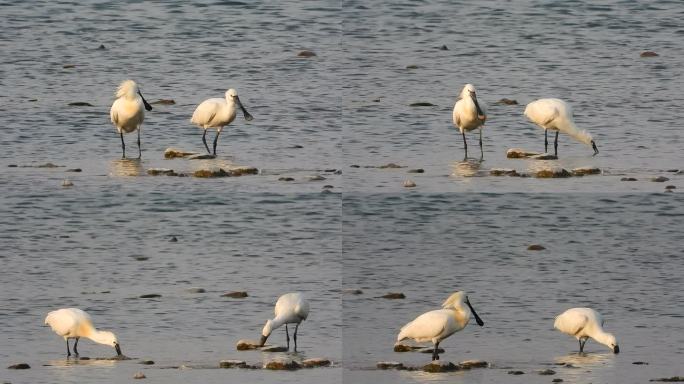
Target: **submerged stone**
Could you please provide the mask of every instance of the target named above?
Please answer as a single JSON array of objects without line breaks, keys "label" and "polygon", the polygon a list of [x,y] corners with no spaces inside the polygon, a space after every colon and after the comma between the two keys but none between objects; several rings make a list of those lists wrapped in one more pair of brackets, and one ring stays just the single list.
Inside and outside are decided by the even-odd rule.
[{"label": "submerged stone", "polygon": [[222,297],[239,298],[244,298],[248,297],[248,293],[244,291],[234,291],[232,292],[228,292],[221,295]]},{"label": "submerged stone", "polygon": [[251,340],[244,340],[244,339],[238,341],[236,346],[237,350],[241,351],[248,350],[253,350],[257,349],[261,347],[258,343],[258,342]]},{"label": "submerged stone", "polygon": [[404,299],[406,296],[402,293],[389,293],[382,296],[381,297],[381,298],[390,299]]},{"label": "submerged stone", "polygon": [[187,157],[190,160],[200,160],[213,159],[217,157],[211,154],[195,154]]},{"label": "submerged stone", "polygon": [[296,55],[299,57],[307,57],[305,58],[317,56],[313,51],[307,50],[302,50]]},{"label": "submerged stone", "polygon": [[425,170],[421,168],[416,168],[418,169],[410,169],[406,172],[409,173],[424,173],[425,171]]},{"label": "submerged stone", "polygon": [[433,361],[423,366],[422,370],[426,372],[436,373],[445,372],[452,372],[460,369],[460,367],[451,362]]},{"label": "submerged stone", "polygon": [[144,379],[146,378],[145,374],[141,373],[143,372],[138,372],[132,377],[135,379]]},{"label": "submerged stone", "polygon": [[519,370],[512,370],[508,371],[508,374],[515,375],[520,375],[524,374],[524,372]]},{"label": "submerged stone", "polygon": [[429,106],[433,106],[435,105],[429,102],[415,102],[413,103],[412,103],[408,106],[415,107]]},{"label": "submerged stone", "polygon": [[204,293],[207,291],[203,288],[196,287],[192,287],[188,289],[187,288],[186,292],[191,293]]},{"label": "submerged stone", "polygon": [[657,57],[659,56],[656,52],[652,51],[643,51],[642,53],[641,51],[640,57]]},{"label": "submerged stone", "polygon": [[294,181],[295,179],[291,177],[281,177],[277,180],[279,181],[283,181],[287,182]]},{"label": "submerged stone", "polygon": [[165,175],[170,176],[177,176],[176,171],[175,173],[173,169],[163,168],[151,168],[147,170],[147,174],[153,176]]},{"label": "submerged stone", "polygon": [[271,346],[266,346],[261,348],[260,350],[263,352],[287,352],[288,350],[287,348],[282,346],[273,345]]},{"label": "submerged stone", "polygon": [[404,181],[403,186],[407,188],[409,188],[416,187],[416,183],[413,181],[409,179],[408,179]]},{"label": "submerged stone", "polygon": [[485,368],[489,367],[489,363],[485,361],[481,360],[467,360],[459,363],[459,367],[462,369]]},{"label": "submerged stone", "polygon": [[541,153],[535,152],[530,152],[520,148],[512,148],[507,151],[507,158],[528,158],[532,156],[538,155]]},{"label": "submerged stone", "polygon": [[247,367],[247,365],[246,361],[240,360],[221,360],[219,363],[219,367],[222,368],[242,368]]},{"label": "submerged stone", "polygon": [[348,294],[359,295],[363,293],[363,291],[359,289],[347,289],[343,290],[343,293]]},{"label": "submerged stone", "polygon": [[632,177],[624,177],[619,180],[621,181],[637,181],[637,179]]},{"label": "submerged stone", "polygon": [[378,166],[377,168],[382,169],[391,169],[406,168],[406,166],[401,166],[397,164],[393,163],[389,163],[387,164]]},{"label": "submerged stone", "polygon": [[30,368],[29,364],[25,363],[19,363],[17,364],[11,365],[6,368],[8,369],[12,369],[19,370],[26,369],[30,369]]},{"label": "submerged stone", "polygon": [[144,295],[140,295],[139,298],[159,298],[163,296],[160,294],[142,294]]},{"label": "submerged stone", "polygon": [[[423,353],[430,354],[434,353],[434,348],[426,347],[427,348],[422,348],[418,349],[418,352]],[[445,350],[441,348],[437,348],[437,353],[440,354],[445,352]]]},{"label": "submerged stone", "polygon": [[527,247],[527,250],[538,251],[539,251],[547,249],[543,246],[538,244],[532,244]]},{"label": "submerged stone", "polygon": [[503,98],[497,102],[498,104],[511,105],[516,105],[518,104],[517,100],[513,99]]},{"label": "submerged stone", "polygon": [[404,365],[402,363],[393,361],[386,361],[382,362],[378,362],[376,365],[377,368],[382,370],[397,369],[404,369]]},{"label": "submerged stone", "polygon": [[556,373],[557,372],[551,369],[545,369],[538,371],[539,376],[540,375],[555,375]]},{"label": "submerged stone", "polygon": [[657,177],[651,178],[651,181],[654,182],[665,182],[671,180],[668,178],[663,176],[659,176]]},{"label": "submerged stone", "polygon": [[520,174],[514,169],[495,168],[490,170],[490,175],[495,176],[520,176]]},{"label": "submerged stone", "polygon": [[75,173],[82,172],[82,169],[80,168],[70,168],[72,169],[68,169],[63,172],[73,172]]},{"label": "submerged stone", "polygon": [[310,358],[302,361],[302,365],[304,368],[325,367],[329,366],[331,365],[331,361],[327,359],[323,358]]},{"label": "submerged stone", "polygon": [[302,367],[299,363],[293,360],[289,359],[277,359],[265,363],[263,367],[264,369],[275,370],[296,370]]},{"label": "submerged stone", "polygon": [[154,365],[155,363],[154,361],[150,360],[143,360],[139,362],[139,364],[146,365]]},{"label": "submerged stone", "polygon": [[566,178],[572,176],[572,174],[563,168],[557,167],[551,168],[545,168],[531,171],[532,175],[537,178]]},{"label": "submerged stone", "polygon": [[306,178],[310,181],[319,181],[326,180],[326,178],[320,175],[312,175],[314,176],[309,176]]},{"label": "submerged stone", "polygon": [[594,167],[589,166],[587,167],[583,167],[573,168],[571,172],[573,176],[580,176],[589,175],[600,174],[601,172],[600,168]]},{"label": "submerged stone", "polygon": [[92,107],[93,105],[87,102],[72,102],[67,105],[69,106],[90,106]]},{"label": "submerged stone", "polygon": [[539,160],[556,160],[558,159],[556,155],[554,155],[546,153],[541,153],[543,154],[538,154],[530,156],[529,157],[530,159]]},{"label": "submerged stone", "polygon": [[176,105],[175,100],[171,99],[159,99],[159,100],[151,102],[150,104],[167,105]]},{"label": "submerged stone", "polygon": [[195,152],[190,152],[179,149],[173,148],[167,148],[164,153],[164,157],[167,159],[189,157],[187,156],[197,155],[197,153]]},{"label": "submerged stone", "polygon": [[669,378],[666,378],[652,379],[648,381],[652,382],[684,382],[684,376],[682,377],[678,376],[674,376]]}]

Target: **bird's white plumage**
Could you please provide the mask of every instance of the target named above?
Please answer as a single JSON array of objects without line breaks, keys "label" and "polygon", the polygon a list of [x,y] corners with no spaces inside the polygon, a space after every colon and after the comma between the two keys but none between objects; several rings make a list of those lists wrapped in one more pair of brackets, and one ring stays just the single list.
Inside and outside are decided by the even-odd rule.
[{"label": "bird's white plumage", "polygon": [[125,80],[119,86],[116,93],[117,98],[114,102],[110,110],[110,118],[118,133],[129,133],[139,129],[144,121],[144,113],[145,107],[142,98],[138,93],[139,92],[138,85],[132,80]]},{"label": "bird's white plumage", "polygon": [[525,107],[524,115],[532,122],[544,130],[555,130],[567,134],[583,144],[594,147],[595,152],[597,153],[592,136],[585,130],[578,129],[574,121],[572,107],[562,100],[554,98],[538,99],[530,103]]},{"label": "bird's white plumage", "polygon": [[277,301],[274,310],[275,318],[281,320],[281,324],[290,323],[299,323],[307,318],[309,313],[309,304],[301,293],[296,292],[282,295]]},{"label": "bird's white plumage", "polygon": [[229,125],[235,119],[237,110],[237,92],[233,89],[229,89],[225,94],[225,98],[212,98],[205,100],[197,106],[191,118],[191,122],[204,129],[216,129],[220,132],[225,125]]},{"label": "bird's white plumage", "polygon": [[461,133],[470,131],[481,127],[485,123],[486,117],[484,110],[480,105],[480,111],[482,114],[478,113],[478,105],[475,96],[475,87],[471,84],[466,84],[462,90],[457,101],[454,106],[452,117],[454,125],[458,128]]},{"label": "bird's white plumage", "polygon": [[471,309],[464,303],[467,297],[465,292],[458,291],[453,294],[442,304],[443,309],[426,312],[421,315],[401,328],[401,329],[396,341],[400,341],[409,338],[419,342],[425,342],[430,341],[436,344],[445,338],[462,329],[468,324],[471,314]]},{"label": "bird's white plumage", "polygon": [[574,337],[581,342],[586,341],[586,339],[591,338],[602,344],[603,344],[616,351],[617,341],[613,334],[608,333],[603,329],[604,321],[603,317],[596,311],[590,308],[571,308],[562,313],[555,318],[554,327],[564,333]]},{"label": "bird's white plumage", "polygon": [[106,331],[99,331],[93,326],[91,318],[89,314],[82,310],[77,308],[64,308],[49,312],[45,319],[45,324],[50,326],[55,333],[65,339],[72,339],[87,338],[97,343],[108,345],[116,348],[118,354],[121,354],[117,338],[112,332]]}]

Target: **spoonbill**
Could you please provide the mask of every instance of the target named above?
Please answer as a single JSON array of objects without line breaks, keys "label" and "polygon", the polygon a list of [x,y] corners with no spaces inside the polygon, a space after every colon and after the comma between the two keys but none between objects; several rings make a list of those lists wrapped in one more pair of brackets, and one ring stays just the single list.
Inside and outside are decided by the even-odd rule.
[{"label": "spoonbill", "polygon": [[462,135],[464,144],[465,152],[464,160],[467,160],[467,150],[468,148],[465,133],[473,130],[479,127],[479,141],[481,152],[481,160],[483,157],[482,134],[482,129],[486,120],[486,116],[479,104],[477,100],[475,88],[472,84],[466,84],[459,95],[459,99],[455,104],[453,111],[453,123],[459,130]]},{"label": "spoonbill", "polygon": [[461,330],[466,327],[470,319],[471,312],[479,326],[483,326],[484,324],[470,303],[468,297],[464,291],[457,291],[448,297],[442,305],[443,309],[430,311],[422,314],[412,321],[402,327],[397,337],[397,342],[410,338],[418,342],[426,342],[431,341],[434,346],[432,360],[439,360],[438,349],[440,342],[454,333]]},{"label": "spoonbill", "polygon": [[287,324],[293,323],[296,324],[293,337],[294,339],[294,351],[297,352],[297,333],[300,323],[308,318],[309,310],[309,305],[303,294],[296,292],[294,293],[288,293],[280,296],[275,305],[275,318],[267,321],[262,331],[262,335],[260,341],[260,346],[264,345],[267,339],[273,331],[284,324],[286,332],[287,348],[289,350],[290,339]]},{"label": "spoonbill", "polygon": [[604,320],[602,316],[596,311],[590,308],[571,308],[556,317],[553,327],[566,334],[573,336],[579,341],[580,353],[582,352],[586,341],[590,338],[609,347],[615,354],[619,353],[619,347],[614,335],[603,330]]},{"label": "spoonbill", "polygon": [[562,100],[554,98],[540,99],[527,104],[524,114],[529,120],[545,130],[545,152],[548,152],[548,130],[555,130],[554,153],[557,157],[558,140],[559,132],[566,133],[580,142],[591,146],[594,151],[594,156],[599,153],[596,145],[591,135],[585,130],[579,130],[574,123],[572,109],[567,103]]},{"label": "spoonbill", "polygon": [[243,113],[245,121],[251,121],[254,117],[249,114],[241,102],[235,89],[229,89],[225,94],[225,98],[214,98],[208,99],[199,104],[195,110],[191,119],[191,122],[204,129],[202,139],[206,149],[210,153],[206,140],[206,131],[211,128],[218,130],[213,143],[213,155],[216,155],[217,140],[224,126],[228,125],[236,118],[236,105],[240,107]]},{"label": "spoonbill", "polygon": [[71,356],[71,352],[69,349],[69,339],[76,339],[73,348],[75,356],[78,356],[77,345],[80,338],[83,337],[90,339],[94,342],[114,347],[118,356],[122,356],[121,349],[117,338],[114,333],[107,331],[99,331],[93,326],[90,315],[84,311],[77,308],[63,308],[48,313],[44,323],[51,327],[54,332],[66,340],[67,348],[67,356]]},{"label": "spoonbill", "polygon": [[138,158],[141,158],[140,137],[140,132],[142,123],[144,119],[144,110],[151,111],[152,107],[143,97],[136,82],[132,80],[125,80],[119,86],[116,93],[116,98],[110,110],[110,117],[111,121],[115,126],[121,138],[122,150],[123,153],[122,158],[126,158],[125,151],[124,133],[129,133],[137,130],[138,136],[137,141],[139,152]]}]

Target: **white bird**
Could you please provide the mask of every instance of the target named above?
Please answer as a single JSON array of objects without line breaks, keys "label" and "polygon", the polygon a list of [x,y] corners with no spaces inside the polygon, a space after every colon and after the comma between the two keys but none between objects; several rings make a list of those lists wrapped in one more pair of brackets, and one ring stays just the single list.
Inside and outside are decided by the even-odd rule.
[{"label": "white bird", "polygon": [[479,141],[481,152],[481,159],[483,158],[482,135],[482,129],[486,120],[486,116],[479,104],[477,100],[475,88],[472,84],[466,84],[459,95],[459,99],[455,104],[453,111],[453,123],[459,130],[463,137],[465,152],[465,159],[467,159],[467,143],[465,133],[480,127],[480,136]]},{"label": "white bird", "polygon": [[243,113],[244,119],[250,122],[253,118],[247,111],[242,104],[235,89],[229,89],[225,94],[225,98],[214,98],[208,99],[199,104],[195,110],[191,119],[191,122],[204,129],[202,139],[207,150],[210,153],[206,140],[206,131],[211,128],[218,130],[213,143],[213,155],[216,155],[217,140],[224,126],[228,125],[236,118],[236,105],[240,107]]},{"label": "white bird", "polygon": [[309,312],[309,303],[301,293],[288,293],[281,296],[277,301],[275,307],[275,318],[267,321],[262,331],[262,335],[260,341],[260,346],[264,345],[267,339],[274,330],[285,324],[287,345],[288,351],[290,339],[287,324],[295,323],[294,337],[294,351],[297,352],[297,334],[298,328],[301,322],[307,319]]},{"label": "white bird", "polygon": [[410,338],[420,343],[431,341],[434,346],[432,360],[439,360],[438,350],[440,342],[454,333],[461,330],[466,327],[470,319],[471,312],[479,326],[483,326],[484,324],[471,305],[465,291],[458,291],[450,295],[442,305],[443,309],[430,311],[422,314],[412,321],[401,328],[400,332],[397,337],[397,342]]},{"label": "white bird", "polygon": [[90,339],[94,342],[114,347],[118,356],[122,356],[121,349],[117,338],[114,333],[107,331],[98,331],[93,325],[89,314],[77,308],[63,308],[48,313],[44,323],[51,327],[54,332],[66,340],[67,348],[67,356],[71,356],[71,352],[69,349],[69,339],[76,339],[73,348],[74,354],[78,357],[77,345],[80,338],[83,337]]},{"label": "white bird", "polygon": [[599,153],[596,145],[591,135],[585,130],[579,130],[574,123],[572,109],[567,103],[562,100],[554,98],[540,99],[527,104],[524,114],[529,120],[545,130],[545,152],[548,152],[548,130],[555,130],[554,152],[557,157],[558,140],[559,132],[566,133],[580,142],[592,147],[594,151],[594,156]]},{"label": "white bird", "polygon": [[598,312],[590,308],[571,308],[556,317],[553,327],[566,334],[573,336],[579,341],[580,353],[581,353],[587,340],[591,338],[598,342],[607,346],[615,353],[619,353],[619,347],[614,335],[603,330],[604,320]]},{"label": "white bird", "polygon": [[110,112],[110,117],[111,121],[115,126],[121,138],[122,149],[123,153],[122,158],[125,158],[125,144],[123,134],[132,132],[137,130],[138,134],[137,140],[139,151],[139,158],[141,157],[140,138],[140,132],[144,117],[144,109],[151,111],[152,107],[144,98],[141,93],[137,84],[132,80],[125,80],[119,86],[116,93],[116,99],[112,105]]}]

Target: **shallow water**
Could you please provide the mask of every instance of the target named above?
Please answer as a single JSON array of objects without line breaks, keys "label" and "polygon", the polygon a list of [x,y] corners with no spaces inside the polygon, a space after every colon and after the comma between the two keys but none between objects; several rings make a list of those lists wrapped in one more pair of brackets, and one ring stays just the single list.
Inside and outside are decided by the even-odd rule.
[{"label": "shallow water", "polygon": [[[14,383],[127,382],[139,370],[154,382],[346,383],[421,382],[549,382],[535,370],[552,367],[565,382],[640,382],[675,375],[682,356],[681,297],[678,286],[680,245],[682,169],[679,112],[684,99],[681,61],[683,26],[678,1],[612,1],[599,5],[581,1],[376,2],[288,1],[273,3],[228,1],[182,2],[1,2],[0,113],[0,261],[0,364],[30,363],[27,371],[0,370],[0,379]],[[374,370],[377,360],[399,360],[414,366],[429,360],[429,354],[391,352],[398,328],[422,312],[436,307],[455,289],[467,290],[486,327],[472,325],[443,343],[445,360],[484,359],[494,367],[445,375]],[[235,351],[237,339],[256,339],[279,294],[297,289],[310,296],[312,313],[300,330],[300,353],[294,358],[327,357],[335,367],[289,372],[214,369],[222,359],[243,359],[254,365],[278,355]],[[577,125],[591,131],[602,153],[591,158],[592,150],[561,135],[558,162],[506,159],[506,149],[543,150],[543,132],[521,116],[526,103],[539,97],[561,97],[574,106]],[[79,351],[93,360],[65,361],[63,342],[42,324],[48,310],[73,305],[90,311],[99,327],[115,330],[130,361],[94,360],[113,356],[113,349],[82,340]],[[209,97],[221,97],[227,88],[235,88],[254,121],[246,122],[241,115],[221,133],[216,160],[163,159],[167,147],[204,153],[200,130],[188,122],[196,104]],[[121,160],[120,141],[107,115],[116,85],[127,77],[137,80],[147,100],[174,99],[175,105],[154,104],[142,127],[143,160]],[[589,341],[589,355],[577,357],[575,341],[552,330],[552,316],[577,301],[600,308],[622,345],[618,357]],[[473,83],[488,114],[484,161],[463,161],[462,139],[450,121],[455,97],[467,81]],[[488,175],[491,168],[512,168],[521,173],[547,166],[601,168],[602,174],[553,180]],[[180,173],[237,165],[257,167],[259,175],[211,179],[146,175],[149,168],[168,168]],[[376,299],[389,291],[404,291],[406,300]],[[477,134],[468,135],[470,156],[478,156]],[[246,299],[223,298],[222,292],[247,290]],[[137,154],[134,134],[125,137],[129,156]],[[530,243],[543,243],[548,250],[533,254],[525,250]],[[342,288],[361,288],[362,296],[341,295]],[[269,342],[284,344],[283,331],[278,329]],[[496,105],[500,98],[516,99],[520,105]],[[660,53],[655,59],[638,57],[646,49]],[[316,52],[313,58],[296,57],[304,48]],[[557,363],[569,360],[580,369],[561,368]],[[526,371],[524,376],[508,376],[510,368]],[[649,181],[658,175],[670,178],[665,184]],[[417,188],[403,188],[405,179],[415,180]],[[155,360],[154,366],[138,365],[139,359]],[[675,185],[675,193],[663,194],[665,185]],[[414,102],[430,102],[433,106],[409,107]],[[376,168],[392,162],[405,168]],[[160,298],[140,299],[143,294],[162,294]],[[68,106],[75,102],[88,102],[93,106]],[[53,162],[55,168],[34,167]]]}]

